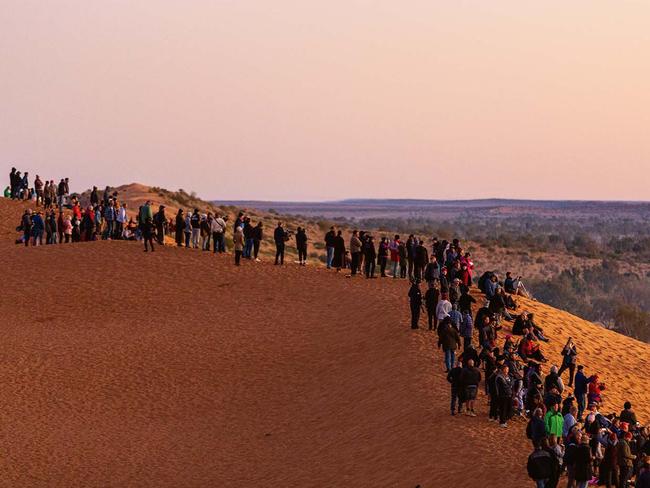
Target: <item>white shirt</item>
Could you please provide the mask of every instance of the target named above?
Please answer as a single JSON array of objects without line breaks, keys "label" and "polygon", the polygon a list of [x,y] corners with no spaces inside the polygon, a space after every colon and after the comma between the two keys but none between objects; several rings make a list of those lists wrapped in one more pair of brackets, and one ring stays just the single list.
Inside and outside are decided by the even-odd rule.
[{"label": "white shirt", "polygon": [[437,305],[436,310],[436,316],[438,320],[442,320],[446,317],[449,316],[449,313],[452,309],[452,304],[447,300],[440,300]]}]

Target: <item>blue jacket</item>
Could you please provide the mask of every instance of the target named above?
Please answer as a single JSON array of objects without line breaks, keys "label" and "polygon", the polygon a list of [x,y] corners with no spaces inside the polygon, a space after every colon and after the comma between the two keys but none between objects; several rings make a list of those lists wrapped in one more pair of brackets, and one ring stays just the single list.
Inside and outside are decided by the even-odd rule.
[{"label": "blue jacket", "polygon": [[593,382],[594,378],[593,376],[587,377],[580,371],[575,374],[575,387],[574,391],[575,395],[583,395],[587,393],[589,383]]},{"label": "blue jacket", "polygon": [[37,214],[35,214],[32,218],[32,232],[43,231],[44,229],[44,222],[41,216]]}]

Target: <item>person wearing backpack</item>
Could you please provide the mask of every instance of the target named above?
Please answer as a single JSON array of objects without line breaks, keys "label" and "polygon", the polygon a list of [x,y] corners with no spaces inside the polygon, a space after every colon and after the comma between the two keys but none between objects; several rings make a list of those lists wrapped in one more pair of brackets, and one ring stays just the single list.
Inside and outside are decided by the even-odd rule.
[{"label": "person wearing backpack", "polygon": [[533,452],[528,456],[527,469],[529,477],[535,481],[537,488],[546,488],[551,486],[547,484],[550,480],[558,477],[560,469],[558,461],[548,448],[548,441],[545,439],[536,444]]}]

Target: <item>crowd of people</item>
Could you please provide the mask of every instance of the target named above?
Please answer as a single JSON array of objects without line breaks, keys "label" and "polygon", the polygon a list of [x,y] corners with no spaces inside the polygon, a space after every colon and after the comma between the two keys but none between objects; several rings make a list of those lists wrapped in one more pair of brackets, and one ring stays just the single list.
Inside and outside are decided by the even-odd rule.
[{"label": "crowd of people", "polygon": [[[629,401],[619,413],[605,413],[604,382],[597,372],[588,373],[587,366],[580,364],[577,344],[571,337],[563,346],[559,365],[551,365],[541,346],[550,340],[531,312],[517,311],[516,295],[528,295],[519,277],[514,279],[509,272],[503,282],[496,273],[486,272],[476,281],[485,300],[473,315],[472,306],[476,301],[470,294],[472,281],[461,280],[458,290],[452,290],[438,267],[422,274],[427,290],[421,293],[419,275],[414,275],[408,295],[411,309],[411,328],[419,329],[421,312],[428,316],[428,329],[437,332],[437,344],[443,353],[445,370],[450,387],[450,412],[453,417],[462,413],[472,417],[477,416],[475,405],[482,386],[489,405],[488,419],[507,429],[509,422],[521,419],[527,422],[526,433],[533,446],[527,465],[529,475],[537,488],[556,488],[562,475],[566,473],[568,488],[583,488],[596,484],[619,488],[636,487],[650,488],[650,426],[641,426]],[[460,244],[456,240],[449,246],[456,249],[456,262],[451,264],[451,269],[464,269]],[[564,373],[568,380],[566,386],[562,378]]]},{"label": "crowd of people", "polygon": [[[591,484],[627,488],[634,477],[638,488],[650,488],[650,427],[641,427],[628,401],[620,413],[603,413],[605,384],[597,373],[588,374],[585,365],[578,364],[578,347],[571,337],[563,347],[560,366],[549,364],[541,346],[550,340],[532,313],[517,310],[516,295],[529,295],[520,277],[515,278],[508,271],[503,282],[496,273],[486,272],[476,279],[472,257],[457,238],[450,242],[433,238],[428,248],[424,239],[409,235],[405,241],[398,236],[376,238],[369,232],[353,230],[347,244],[342,232],[333,227],[323,236],[327,269],[349,269],[349,276],[361,275],[369,279],[379,276],[410,280],[409,298],[412,330],[420,327],[421,311],[426,317],[427,330],[436,332],[450,386],[450,414],[477,417],[476,406],[482,387],[489,406],[488,419],[507,429],[509,421],[527,419],[526,434],[534,447],[527,464],[528,472],[538,488],[555,488],[565,472],[569,488],[583,488]],[[142,240],[145,251],[154,251],[154,241],[164,245],[166,235],[178,246],[220,253],[227,252],[228,215],[180,208],[174,218],[168,218],[163,204],[155,212],[151,201],[145,202],[131,218],[117,192],[106,187],[102,195],[94,186],[83,208],[78,196],[70,194],[68,178],[43,183],[38,175],[30,187],[27,171],[23,175],[13,167],[4,197],[34,201],[36,210],[26,210],[17,229],[23,234],[19,242],[33,245],[116,239]],[[264,224],[240,211],[231,227],[234,263],[239,266],[243,259],[258,261],[264,234]],[[273,234],[276,266],[284,264],[286,244],[294,238],[300,266],[307,263],[309,238],[305,228],[299,226],[294,234],[277,221]],[[485,299],[479,308],[471,292],[475,282]],[[561,377],[567,372],[568,384]]]}]

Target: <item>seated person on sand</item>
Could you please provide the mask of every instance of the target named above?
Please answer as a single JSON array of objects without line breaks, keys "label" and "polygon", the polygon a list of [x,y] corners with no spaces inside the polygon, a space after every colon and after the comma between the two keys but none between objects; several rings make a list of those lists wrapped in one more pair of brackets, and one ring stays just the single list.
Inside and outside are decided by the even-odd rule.
[{"label": "seated person on sand", "polygon": [[499,315],[510,321],[514,320],[507,310],[505,300],[505,295],[504,291],[502,287],[497,287],[494,297],[490,300],[488,308],[491,313],[495,315]]},{"label": "seated person on sand", "polygon": [[532,359],[539,362],[546,362],[547,360],[543,355],[538,344],[533,341],[526,335],[520,342],[518,352],[522,359],[527,360]]},{"label": "seated person on sand", "polygon": [[506,272],[506,278],[504,284],[505,291],[510,294],[523,296],[530,299],[530,296],[526,289],[521,280],[521,276],[513,279],[511,272]]}]

